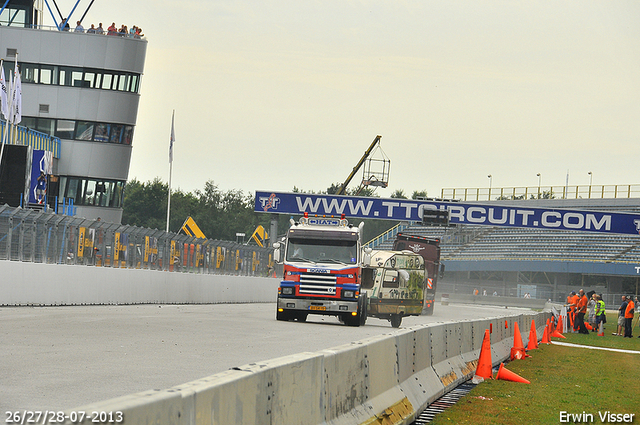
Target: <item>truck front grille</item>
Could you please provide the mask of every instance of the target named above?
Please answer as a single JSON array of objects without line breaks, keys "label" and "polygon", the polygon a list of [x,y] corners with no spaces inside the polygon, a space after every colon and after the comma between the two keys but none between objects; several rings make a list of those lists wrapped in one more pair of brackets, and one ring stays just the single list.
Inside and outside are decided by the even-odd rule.
[{"label": "truck front grille", "polygon": [[303,273],[300,277],[300,294],[319,295],[324,295],[335,296],[336,292],[336,279],[335,275],[327,274],[323,274]]}]

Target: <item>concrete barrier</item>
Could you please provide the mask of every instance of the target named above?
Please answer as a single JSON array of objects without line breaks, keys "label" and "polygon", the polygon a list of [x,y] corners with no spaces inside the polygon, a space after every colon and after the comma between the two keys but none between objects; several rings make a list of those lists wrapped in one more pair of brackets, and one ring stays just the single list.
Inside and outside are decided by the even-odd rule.
[{"label": "concrete barrier", "polygon": [[458,323],[439,323],[399,330],[389,335],[377,336],[354,343],[312,353],[304,353],[244,366],[165,390],[144,392],[76,408],[69,411],[121,412],[125,424],[173,423],[178,424],[267,424],[280,423],[344,425],[359,424],[408,424],[430,403],[472,376],[475,371],[485,329],[491,328],[492,364],[496,365],[509,357],[513,341],[513,323],[518,322],[523,334],[524,322],[530,325],[533,318],[543,328],[550,313],[542,312]]},{"label": "concrete barrier", "polygon": [[487,296],[449,293],[447,294],[442,294],[441,303],[445,301],[444,296],[447,295],[446,303],[458,303],[478,305],[490,305],[512,307],[516,307],[536,309],[543,309],[547,300],[542,299],[494,296]]},{"label": "concrete barrier", "polygon": [[34,306],[126,304],[137,304],[160,303],[166,304],[260,302],[275,302],[279,279],[260,277],[182,273],[146,270],[57,265],[9,261],[0,261],[0,306]]}]

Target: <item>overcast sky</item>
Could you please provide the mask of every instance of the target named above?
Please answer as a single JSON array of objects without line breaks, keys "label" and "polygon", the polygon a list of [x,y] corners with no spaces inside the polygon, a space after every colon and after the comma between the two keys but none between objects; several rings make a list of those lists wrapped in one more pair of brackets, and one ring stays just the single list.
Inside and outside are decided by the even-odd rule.
[{"label": "overcast sky", "polygon": [[[296,1],[136,0],[96,0],[83,24],[102,22],[140,26],[149,41],[129,177],[145,182],[156,177],[168,182],[168,151],[172,110],[176,109],[173,189],[200,190],[211,179],[222,189],[289,191],[294,187],[317,192],[345,179],[376,135],[382,135],[381,147],[391,161],[389,188],[376,193],[387,197],[395,190],[426,190],[430,196],[439,196],[441,188],[488,187],[491,173],[493,186],[537,186],[540,172],[542,185],[564,186],[568,171],[570,185],[588,185],[591,170],[594,185],[639,183],[637,161],[640,127],[640,1],[382,1],[318,0]],[[75,23],[90,1],[83,0],[71,20]],[[70,11],[76,1],[60,0],[60,9]]]}]

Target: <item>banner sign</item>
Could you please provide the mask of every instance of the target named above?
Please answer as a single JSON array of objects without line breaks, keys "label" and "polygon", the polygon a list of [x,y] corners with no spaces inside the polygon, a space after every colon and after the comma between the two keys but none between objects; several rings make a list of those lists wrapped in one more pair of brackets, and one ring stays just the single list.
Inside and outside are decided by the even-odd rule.
[{"label": "banner sign", "polygon": [[523,206],[504,206],[496,204],[474,204],[451,201],[436,201],[326,195],[256,191],[254,212],[302,215],[306,212],[311,216],[334,218],[344,214],[349,218],[372,219],[381,219],[399,221],[422,221],[424,210],[434,210],[449,211],[450,224],[461,224],[582,231],[618,234],[640,234],[640,214],[569,209],[543,208],[528,208],[523,202]]},{"label": "banner sign", "polygon": [[32,167],[30,175],[29,188],[30,186],[28,202],[32,204],[41,204],[45,203],[45,196],[47,189],[49,175],[52,174],[52,152],[41,150],[33,150],[32,157]]}]

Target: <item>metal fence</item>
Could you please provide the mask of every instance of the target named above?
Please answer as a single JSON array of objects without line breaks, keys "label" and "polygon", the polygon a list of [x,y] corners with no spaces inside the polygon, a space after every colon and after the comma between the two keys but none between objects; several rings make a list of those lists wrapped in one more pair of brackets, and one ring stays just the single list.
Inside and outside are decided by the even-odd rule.
[{"label": "metal fence", "polygon": [[273,274],[273,249],[239,244],[234,242],[197,238],[175,233],[76,217],[29,209],[16,208],[5,205],[0,207],[0,260],[20,261],[53,264],[64,264],[119,268],[131,268],[180,272],[266,276]]},{"label": "metal fence", "polygon": [[636,184],[628,184],[626,185],[594,185],[550,186],[490,188],[443,188],[441,191],[441,198],[446,199],[453,199],[465,201],[518,200],[545,199],[607,199],[636,198],[640,196],[640,185]]}]

